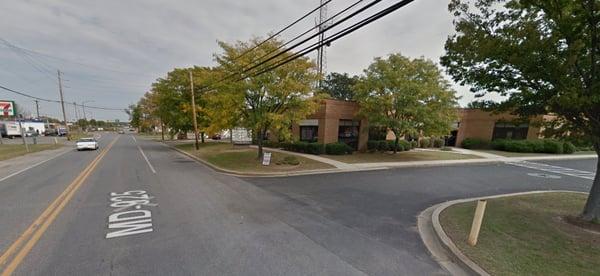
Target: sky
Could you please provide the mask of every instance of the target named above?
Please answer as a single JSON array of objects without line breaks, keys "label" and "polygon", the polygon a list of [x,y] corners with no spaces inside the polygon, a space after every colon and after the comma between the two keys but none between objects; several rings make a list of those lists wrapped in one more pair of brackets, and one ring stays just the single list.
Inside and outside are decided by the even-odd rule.
[{"label": "sky", "polygon": [[[279,30],[319,5],[319,0],[260,0],[250,1],[228,0],[173,0],[169,1],[151,0],[102,0],[0,0],[0,48],[0,85],[41,98],[59,100],[57,69],[62,72],[65,102],[120,109],[137,102],[150,87],[152,82],[176,67],[203,66],[215,65],[213,55],[220,52],[217,41],[231,42],[248,40],[254,36],[262,37]],[[453,33],[452,17],[447,10],[448,0],[417,0],[411,4],[337,41],[327,49],[327,72],[345,72],[359,75],[375,58],[398,52],[414,58],[425,57],[437,63],[444,52],[444,44],[448,36]],[[127,121],[129,116],[122,110],[112,111],[86,108],[85,118]],[[316,21],[316,13],[282,34],[279,38],[286,41],[314,26]],[[0,99],[16,101],[26,112],[35,115],[36,109],[33,100],[0,90]],[[39,102],[40,115],[62,118],[60,105],[56,103]],[[333,15],[354,2],[354,0],[332,0],[328,6],[328,16]],[[468,89],[455,84],[454,87],[460,97],[459,103],[464,106],[474,98]],[[66,106],[68,121],[84,117],[82,107]],[[355,19],[367,16],[397,1],[385,0]],[[20,48],[7,46],[4,41]]]}]

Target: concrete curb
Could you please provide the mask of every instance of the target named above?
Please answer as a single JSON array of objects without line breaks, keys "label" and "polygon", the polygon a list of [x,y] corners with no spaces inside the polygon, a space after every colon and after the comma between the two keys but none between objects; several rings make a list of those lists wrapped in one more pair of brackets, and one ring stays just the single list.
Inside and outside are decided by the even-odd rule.
[{"label": "concrete curb", "polygon": [[547,193],[575,193],[588,194],[583,192],[560,190],[540,190],[536,191],[523,192],[471,198],[454,200],[438,204],[428,208],[419,214],[418,218],[418,227],[419,233],[423,242],[432,255],[433,259],[437,261],[439,264],[453,275],[490,275],[486,271],[462,253],[460,250],[444,231],[439,220],[440,213],[451,206],[462,203],[476,201],[482,199],[490,199],[525,195]]},{"label": "concrete curb", "polygon": [[231,170],[225,169],[214,165],[208,162],[189,153],[170,145],[164,143],[160,143],[193,160],[206,166],[220,173],[233,176],[240,177],[276,177],[297,176],[308,175],[325,174],[338,173],[360,171],[365,171],[382,170],[387,168],[367,168],[356,170],[345,170],[336,168],[332,169],[310,170],[292,172],[272,173],[254,173],[242,172]]}]

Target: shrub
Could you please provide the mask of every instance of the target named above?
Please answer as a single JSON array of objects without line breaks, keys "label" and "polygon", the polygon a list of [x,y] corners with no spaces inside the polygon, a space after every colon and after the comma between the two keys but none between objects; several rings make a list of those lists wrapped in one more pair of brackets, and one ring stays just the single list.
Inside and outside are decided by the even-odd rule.
[{"label": "shrub", "polygon": [[544,140],[528,140],[524,142],[527,143],[532,147],[532,152],[539,153],[545,152],[544,151],[545,147],[544,142]]},{"label": "shrub", "polygon": [[534,148],[533,148],[532,144],[525,142],[527,141],[522,141],[506,140],[505,143],[505,150],[511,152],[529,153],[534,152]]},{"label": "shrub", "polygon": [[379,141],[370,140],[368,141],[367,142],[367,149],[371,152],[377,151],[378,149]]},{"label": "shrub", "polygon": [[[505,151],[506,150],[506,146],[507,140],[503,139],[500,139],[492,141],[490,145],[492,149],[501,151]],[[463,144],[464,146],[464,141]]]},{"label": "shrub", "polygon": [[278,165],[299,165],[300,163],[300,161],[294,156],[286,156],[281,160],[276,163]]},{"label": "shrub", "polygon": [[302,153],[313,154],[318,155],[323,153],[324,152],[323,145],[319,143],[315,143],[299,142],[291,143],[288,142],[284,143],[280,143],[280,146],[285,150]]},{"label": "shrub", "polygon": [[570,142],[565,142],[563,145],[563,152],[566,154],[572,154],[576,151],[576,147]]},{"label": "shrub", "polygon": [[555,140],[549,139],[545,139],[544,142],[544,153],[562,154],[563,152],[563,143],[560,142]]},{"label": "shrub", "polygon": [[389,151],[390,149],[390,147],[388,141],[384,140],[378,142],[378,151],[385,152]]},{"label": "shrub", "polygon": [[443,147],[445,143],[444,139],[438,138],[434,138],[433,141],[433,147],[437,148],[441,148]]},{"label": "shrub", "polygon": [[462,141],[461,146],[462,147],[466,149],[484,149],[489,147],[489,142],[485,140],[477,138],[467,138]]},{"label": "shrub", "polygon": [[405,149],[403,143],[402,145],[402,140],[399,140],[397,146],[395,140],[390,140],[388,141],[387,141],[389,145],[390,150],[394,150],[395,147],[396,149],[396,151],[404,151]]},{"label": "shrub", "polygon": [[443,147],[439,149],[442,151],[452,151],[452,148],[448,147]]},{"label": "shrub", "polygon": [[266,147],[274,148],[278,148],[282,147],[281,145],[282,143],[274,141],[263,141],[263,146]]},{"label": "shrub", "polygon": [[403,151],[407,151],[411,149],[412,149],[411,144],[411,143],[407,141],[402,139],[403,140],[399,140],[399,144],[402,145]]},{"label": "shrub", "polygon": [[422,138],[420,141],[420,147],[423,148],[429,148],[431,145],[431,140],[428,138]]},{"label": "shrub", "polygon": [[418,142],[414,140],[413,140],[411,141],[410,142],[410,148],[413,149],[418,147]]},{"label": "shrub", "polygon": [[354,150],[353,148],[344,143],[341,143],[337,142],[339,143],[334,143],[326,144],[325,147],[325,152],[330,155],[338,155],[351,154]]}]

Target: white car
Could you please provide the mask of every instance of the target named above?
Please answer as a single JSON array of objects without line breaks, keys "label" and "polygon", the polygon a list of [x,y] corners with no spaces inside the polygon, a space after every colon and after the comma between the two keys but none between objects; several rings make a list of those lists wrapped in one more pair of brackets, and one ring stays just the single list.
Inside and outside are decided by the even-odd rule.
[{"label": "white car", "polygon": [[99,147],[99,145],[95,138],[82,138],[78,140],[76,144],[76,147],[78,151],[88,149],[93,150],[97,150]]}]

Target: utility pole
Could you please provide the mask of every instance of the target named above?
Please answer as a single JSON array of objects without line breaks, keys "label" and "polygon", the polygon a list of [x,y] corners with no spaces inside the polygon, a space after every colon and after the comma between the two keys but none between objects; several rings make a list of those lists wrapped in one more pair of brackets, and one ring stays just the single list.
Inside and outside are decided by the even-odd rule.
[{"label": "utility pole", "polygon": [[85,109],[85,102],[82,102],[82,108],[84,120],[87,121],[87,119]]},{"label": "utility pole", "polygon": [[[319,25],[318,32],[322,32],[319,35],[318,39],[321,46],[318,50],[317,55],[317,59],[318,73],[322,79],[325,74],[327,61],[326,60],[326,50],[325,45],[322,44],[326,37],[324,32],[321,31],[327,28],[330,23],[324,24],[327,20],[327,5],[324,5],[325,0],[320,0],[321,7],[319,11],[319,15],[318,22]],[[319,89],[322,83],[320,79],[318,83]]]},{"label": "utility pole", "polygon": [[37,117],[35,118],[39,119],[40,118],[39,111],[39,102],[38,100],[34,100],[36,105],[36,113]]},{"label": "utility pole", "polygon": [[67,132],[67,141],[68,139],[70,142],[70,136],[68,133],[69,132],[67,120],[64,103],[63,92],[62,85],[61,74],[60,70],[57,70],[58,80],[60,96],[60,100],[62,109],[63,117],[65,125],[65,128]]},{"label": "utility pole", "polygon": [[193,114],[193,122],[195,138],[195,149],[199,151],[198,131],[197,122],[197,118],[195,101],[195,97],[193,79],[193,74],[191,69],[189,72],[191,91],[192,110]]}]

